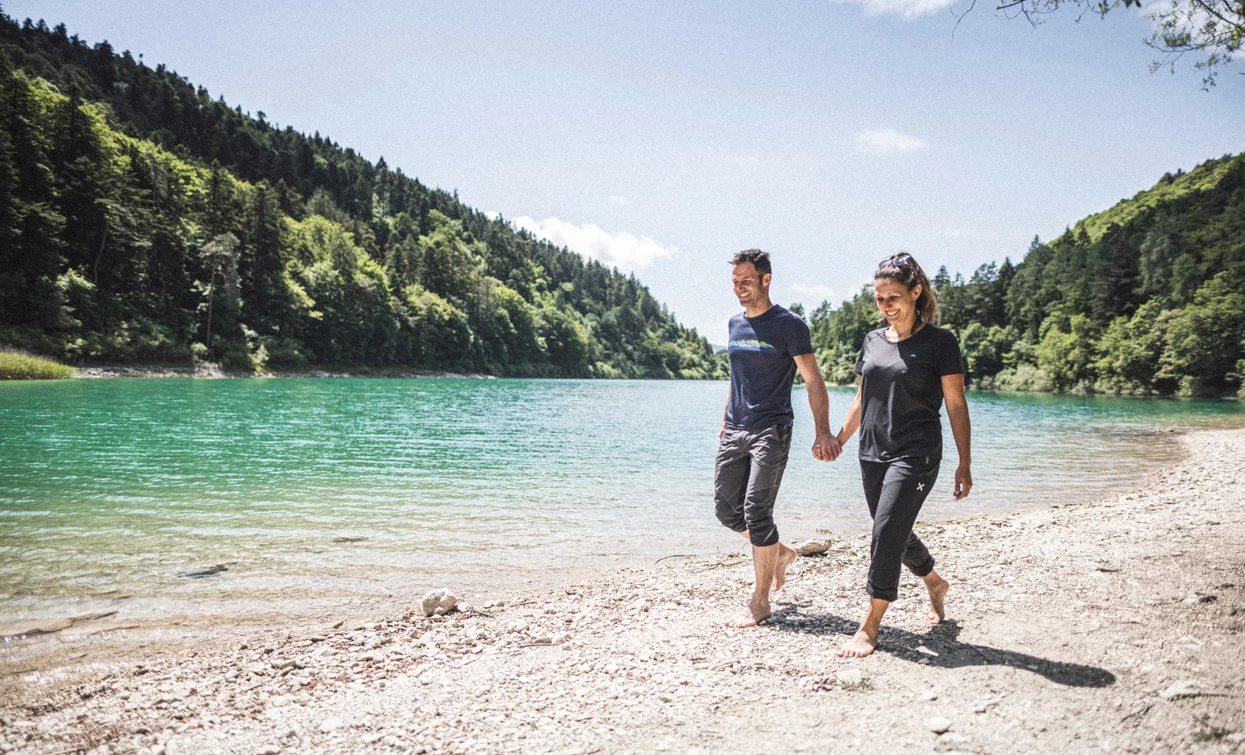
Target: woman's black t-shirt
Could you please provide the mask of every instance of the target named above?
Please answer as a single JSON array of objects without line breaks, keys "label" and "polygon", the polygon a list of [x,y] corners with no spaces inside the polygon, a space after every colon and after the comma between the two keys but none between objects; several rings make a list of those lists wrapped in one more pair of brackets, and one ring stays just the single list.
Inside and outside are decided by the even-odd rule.
[{"label": "woman's black t-shirt", "polygon": [[940,459],[942,454],[942,432],[940,413],[943,396],[941,380],[942,376],[965,373],[962,357],[956,337],[947,330],[927,324],[909,337],[896,343],[887,341],[884,327],[866,335],[855,370],[862,377],[861,390],[862,412],[859,445],[860,460],[886,462],[902,458],[925,457]]}]

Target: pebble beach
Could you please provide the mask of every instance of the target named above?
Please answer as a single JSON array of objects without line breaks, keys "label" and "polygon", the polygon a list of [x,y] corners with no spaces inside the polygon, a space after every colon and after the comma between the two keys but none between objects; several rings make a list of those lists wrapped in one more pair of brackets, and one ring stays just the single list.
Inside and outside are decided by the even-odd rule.
[{"label": "pebble beach", "polygon": [[645,568],[629,568],[521,595],[459,595],[455,611],[425,617],[420,593],[401,606],[315,625],[277,623],[195,635],[194,641],[137,641],[110,616],[82,617],[9,639],[0,667],[0,751],[27,753],[499,753],[1085,752],[1245,752],[1245,516],[1235,481],[1245,460],[1245,430],[1211,430],[1184,435],[1185,458],[1158,472],[1138,471],[1138,488],[1103,500],[917,526],[951,585],[945,624],[929,627],[924,588],[906,574],[874,655],[856,661],[834,655],[863,614],[868,539],[830,534],[826,551],[796,560],[766,624],[745,630],[723,626],[747,601],[753,572],[746,554],[687,558],[675,552]]}]

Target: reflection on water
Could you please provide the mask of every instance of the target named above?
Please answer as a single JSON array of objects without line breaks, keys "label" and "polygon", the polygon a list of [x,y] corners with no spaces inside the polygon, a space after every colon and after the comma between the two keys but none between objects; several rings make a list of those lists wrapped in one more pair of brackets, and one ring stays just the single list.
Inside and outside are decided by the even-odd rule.
[{"label": "reflection on water", "polygon": [[[413,594],[439,583],[478,588],[539,578],[550,571],[631,563],[663,555],[737,550],[742,542],[717,524],[712,506],[712,460],[727,386],[709,382],[305,379],[204,381],[123,379],[0,384],[0,621],[118,608],[129,618],[203,614],[246,615],[269,610],[317,613],[350,598]],[[948,432],[942,477],[925,507],[925,519],[1093,498],[1139,482],[1178,450],[1170,430],[1245,423],[1237,402],[972,394],[975,492],[966,502],[950,500],[955,445]],[[779,500],[777,521],[786,540],[812,535],[820,528],[855,534],[867,526],[852,442],[841,462],[827,465],[810,458],[811,423],[798,390],[795,448]],[[188,569],[219,564],[229,570],[201,580],[179,576]],[[832,422],[840,421],[852,391],[833,389]]]}]

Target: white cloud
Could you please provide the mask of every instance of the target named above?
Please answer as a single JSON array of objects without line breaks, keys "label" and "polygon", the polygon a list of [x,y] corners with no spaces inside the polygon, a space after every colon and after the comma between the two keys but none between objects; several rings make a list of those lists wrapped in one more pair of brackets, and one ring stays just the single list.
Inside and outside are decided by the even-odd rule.
[{"label": "white cloud", "polygon": [[501,215],[495,211],[486,211],[482,214],[491,221],[497,219]]},{"label": "white cloud", "polygon": [[922,139],[888,128],[863,131],[857,137],[858,144],[863,150],[878,155],[890,155],[911,153],[923,149],[929,144]]},{"label": "white cloud", "polygon": [[639,236],[626,232],[609,232],[593,224],[578,225],[553,217],[538,221],[532,218],[524,216],[511,220],[515,227],[529,232],[548,241],[627,272],[648,267],[658,259],[669,257],[677,252],[678,248],[665,246],[647,236]]},{"label": "white cloud", "polygon": [[626,197],[618,195],[609,195],[609,201],[616,205],[625,206],[631,204],[630,200]]},{"label": "white cloud", "polygon": [[860,5],[868,16],[894,15],[910,19],[933,14],[955,5],[957,0],[833,0],[840,3]]}]

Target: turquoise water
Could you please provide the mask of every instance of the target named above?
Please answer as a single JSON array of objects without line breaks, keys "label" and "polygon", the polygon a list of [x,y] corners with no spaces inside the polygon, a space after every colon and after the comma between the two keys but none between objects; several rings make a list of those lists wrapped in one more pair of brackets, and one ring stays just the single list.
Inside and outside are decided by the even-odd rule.
[{"label": "turquoise water", "polygon": [[[727,384],[718,382],[318,379],[110,379],[0,384],[0,622],[113,609],[130,618],[327,612],[346,602],[415,595],[440,583],[478,594],[580,569],[644,563],[664,555],[738,551],[744,541],[719,526],[713,515],[711,471]],[[1245,424],[1245,413],[1238,402],[972,394],[975,492],[961,503],[949,496],[955,455],[949,433],[944,471],[923,513],[927,519],[1088,499],[1138,483],[1178,451],[1171,429]],[[813,437],[804,392],[798,389],[794,451],[778,503],[777,521],[786,540],[814,535],[820,527],[851,535],[867,528],[853,443],[838,464],[817,463],[807,452]],[[184,570],[221,562],[230,570],[205,580],[178,576]],[[840,422],[852,391],[832,388],[832,424]]]}]

